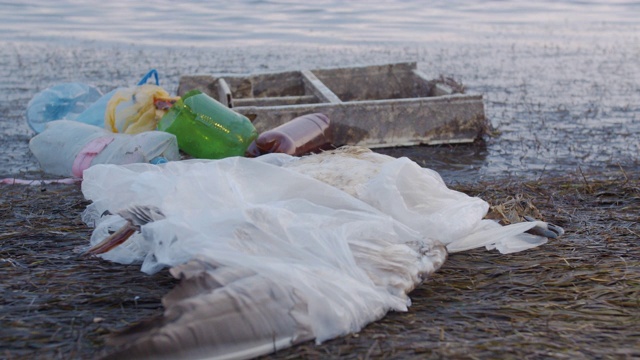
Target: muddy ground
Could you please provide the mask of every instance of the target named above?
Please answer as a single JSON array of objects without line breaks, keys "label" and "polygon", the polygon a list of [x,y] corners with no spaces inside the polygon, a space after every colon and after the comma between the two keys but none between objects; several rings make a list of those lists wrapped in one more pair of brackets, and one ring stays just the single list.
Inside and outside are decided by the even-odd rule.
[{"label": "muddy ground", "polygon": [[[481,250],[453,254],[439,271],[411,294],[413,303],[407,313],[391,313],[357,333],[320,344],[306,343],[268,356],[275,359],[310,358],[457,358],[465,359],[496,358],[516,359],[575,358],[627,359],[640,357],[640,173],[620,170],[605,174],[576,173],[533,181],[503,180],[451,186],[470,195],[477,195],[495,205],[491,214],[536,212],[544,219],[564,227],[567,234],[536,249],[509,255]],[[94,359],[109,351],[103,340],[110,332],[162,312],[160,298],[176,283],[165,270],[151,277],[142,273],[136,265],[113,264],[100,259],[82,257],[78,253],[87,246],[91,229],[79,220],[86,203],[77,185],[16,186],[0,184],[0,265],[3,274],[0,286],[0,359]]]}]

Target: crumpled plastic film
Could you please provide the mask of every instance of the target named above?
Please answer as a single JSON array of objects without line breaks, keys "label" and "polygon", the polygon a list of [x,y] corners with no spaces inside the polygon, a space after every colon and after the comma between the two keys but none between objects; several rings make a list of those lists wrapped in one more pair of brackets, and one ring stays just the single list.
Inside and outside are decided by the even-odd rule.
[{"label": "crumpled plastic film", "polygon": [[162,88],[156,85],[148,84],[120,89],[114,93],[107,105],[105,113],[105,128],[115,133],[137,134],[146,131],[155,130],[160,119],[166,113],[166,109],[158,109],[155,103],[159,100],[166,100],[171,101],[173,98]]},{"label": "crumpled plastic film", "polygon": [[[483,218],[488,208],[484,201],[447,188],[437,173],[423,168],[406,158],[395,159],[366,150],[330,152],[299,158],[283,154],[268,154],[255,159],[232,157],[219,160],[193,160],[167,163],[159,166],[136,164],[122,166],[98,165],[86,170],[82,190],[85,197],[92,201],[85,213],[85,220],[96,226],[95,232],[106,234],[119,214],[94,218],[108,209],[113,213],[134,205],[154,206],[161,210],[166,218],[143,225],[140,236],[130,239],[128,247],[102,255],[105,259],[128,263],[136,250],[144,272],[153,273],[165,266],[174,267],[196,258],[207,259],[217,267],[244,269],[283,285],[306,305],[313,336],[318,342],[359,330],[368,323],[378,319],[390,310],[404,311],[410,303],[408,292],[443,264],[447,255],[445,244],[456,250],[486,246],[507,248],[501,244],[521,243],[517,236],[534,225],[504,227]],[[99,242],[104,236],[92,236],[92,244]]]}]

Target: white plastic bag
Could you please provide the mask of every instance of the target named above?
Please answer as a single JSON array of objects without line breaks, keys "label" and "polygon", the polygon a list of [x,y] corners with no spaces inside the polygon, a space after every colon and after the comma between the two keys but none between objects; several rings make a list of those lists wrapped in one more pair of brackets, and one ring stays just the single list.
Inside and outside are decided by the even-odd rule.
[{"label": "white plastic bag", "polygon": [[[534,223],[504,227],[483,218],[489,206],[484,201],[447,188],[437,172],[422,168],[407,158],[398,159],[358,149],[323,153],[302,158],[279,154],[269,154],[253,159],[235,157],[212,161],[198,160],[171,162],[157,168],[143,163],[124,166],[98,165],[86,170],[82,191],[91,204],[84,213],[83,220],[96,228],[90,241],[94,246],[123,224],[119,215],[99,216],[108,210],[112,213],[137,205],[156,207],[165,218],[144,225],[127,243],[103,255],[105,259],[126,263],[142,260],[142,272],[153,273],[166,266],[175,267],[197,258],[206,264],[204,272],[232,269],[261,275],[253,280],[269,279],[298,303],[303,312],[296,320],[301,328],[310,329],[311,333],[299,334],[296,327],[290,327],[292,342],[310,336],[320,342],[333,337],[360,330],[364,325],[381,317],[389,310],[405,311],[410,303],[407,294],[425,278],[441,266],[447,256],[443,244],[459,245],[459,249],[521,242],[518,235],[532,227]],[[249,311],[265,294],[243,294],[234,297],[238,312]],[[238,287],[251,285],[246,283],[224,284],[225,293],[235,296]],[[545,238],[537,237],[539,241],[529,247],[544,243]],[[266,345],[274,341],[267,332]],[[223,329],[234,324],[217,324]],[[215,308],[216,304],[206,304],[202,307]]]},{"label": "white plastic bag", "polygon": [[168,161],[179,160],[180,156],[177,145],[177,141],[174,135],[158,131],[150,131],[135,135],[121,134],[115,134],[101,128],[75,121],[65,120],[59,120],[48,123],[45,130],[31,139],[29,145],[31,151],[35,155],[44,171],[52,175],[82,177],[83,171],[95,164],[115,164],[146,163],[160,159]]}]

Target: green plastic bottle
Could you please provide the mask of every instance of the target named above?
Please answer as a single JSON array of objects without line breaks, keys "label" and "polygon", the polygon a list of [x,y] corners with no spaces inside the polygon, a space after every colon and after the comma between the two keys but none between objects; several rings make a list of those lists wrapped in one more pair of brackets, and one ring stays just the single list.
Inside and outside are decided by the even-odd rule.
[{"label": "green plastic bottle", "polygon": [[158,129],[176,135],[179,149],[196,158],[211,159],[217,159],[234,156],[243,156],[248,147],[257,136],[257,131],[248,118],[228,108],[214,99],[198,90],[193,90],[188,92],[170,108],[168,112],[163,116],[158,125]]}]

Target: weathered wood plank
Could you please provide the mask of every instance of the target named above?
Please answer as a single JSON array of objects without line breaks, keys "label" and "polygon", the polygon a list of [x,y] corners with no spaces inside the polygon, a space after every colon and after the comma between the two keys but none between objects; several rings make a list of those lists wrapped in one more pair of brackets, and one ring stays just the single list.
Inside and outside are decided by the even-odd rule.
[{"label": "weathered wood plank", "polygon": [[226,81],[222,78],[218,79],[218,100],[224,105],[230,108],[234,107],[233,99],[231,91]]},{"label": "weathered wood plank", "polygon": [[345,102],[338,104],[322,103],[310,105],[277,106],[259,107],[237,107],[233,109],[249,117],[255,117],[253,124],[259,132],[266,131],[304,114],[320,112],[328,116],[334,129],[334,137],[335,145],[359,145],[373,148],[379,147],[407,146],[424,144],[431,145],[447,143],[464,143],[473,142],[484,129],[485,118],[482,97],[478,95],[450,95],[452,96],[412,99],[398,99],[392,102],[381,100],[375,100],[356,102]]},{"label": "weathered wood plank", "polygon": [[252,106],[271,106],[286,105],[307,104],[320,103],[317,97],[313,95],[304,95],[302,96],[293,96],[271,97],[247,98],[242,98],[234,99],[233,103],[235,107]]},{"label": "weathered wood plank", "polygon": [[339,97],[335,94],[324,84],[310,71],[306,70],[301,72],[303,81],[305,85],[305,91],[310,93],[316,96],[321,102],[334,103],[340,103],[342,102]]}]

